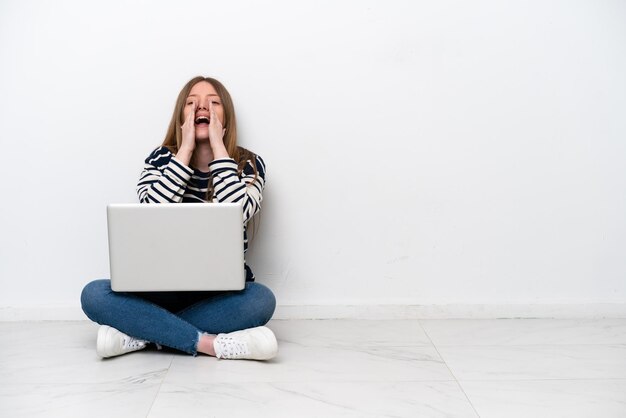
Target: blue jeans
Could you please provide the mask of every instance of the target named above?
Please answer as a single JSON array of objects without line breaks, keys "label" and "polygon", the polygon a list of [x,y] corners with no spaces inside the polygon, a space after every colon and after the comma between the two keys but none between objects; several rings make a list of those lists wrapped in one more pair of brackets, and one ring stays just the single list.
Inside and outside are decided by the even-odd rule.
[{"label": "blue jeans", "polygon": [[110,286],[110,279],[90,281],[84,288],[81,295],[82,309],[89,319],[100,324],[111,326],[130,336],[179,350],[197,356],[197,343],[202,333],[219,334],[263,325],[268,322],[274,313],[276,302],[274,295],[270,289],[263,285],[255,282],[246,282],[244,290],[238,291],[198,292],[113,292]]}]

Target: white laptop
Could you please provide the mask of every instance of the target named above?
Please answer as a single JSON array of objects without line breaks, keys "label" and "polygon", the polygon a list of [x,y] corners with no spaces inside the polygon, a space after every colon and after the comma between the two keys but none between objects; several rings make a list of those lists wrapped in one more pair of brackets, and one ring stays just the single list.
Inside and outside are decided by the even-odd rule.
[{"label": "white laptop", "polygon": [[243,213],[241,203],[161,203],[157,204],[111,204],[107,206],[108,236],[111,286],[114,291],[199,291],[240,290],[245,287],[245,279],[243,231]]}]

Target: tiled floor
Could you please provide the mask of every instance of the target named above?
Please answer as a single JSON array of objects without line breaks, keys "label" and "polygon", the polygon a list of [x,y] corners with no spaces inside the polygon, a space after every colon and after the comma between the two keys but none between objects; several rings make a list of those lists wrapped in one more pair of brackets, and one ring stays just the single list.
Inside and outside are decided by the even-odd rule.
[{"label": "tiled floor", "polygon": [[0,417],[11,417],[233,417],[472,417],[491,418],[588,417],[599,418],[626,417],[626,319],[586,320],[435,320],[369,321],[365,320],[273,321],[269,324],[279,339],[279,356],[270,362],[232,361],[152,350],[143,351],[102,361],[95,354],[96,325],[89,322],[40,322],[0,323]]}]

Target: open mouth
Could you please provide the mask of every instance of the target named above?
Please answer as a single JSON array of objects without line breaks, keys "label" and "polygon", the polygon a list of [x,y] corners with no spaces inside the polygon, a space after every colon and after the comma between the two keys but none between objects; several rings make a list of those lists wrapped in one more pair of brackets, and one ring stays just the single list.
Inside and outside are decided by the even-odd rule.
[{"label": "open mouth", "polygon": [[195,125],[197,126],[205,124],[207,125],[210,123],[210,119],[208,117],[204,116],[201,116],[195,119]]}]

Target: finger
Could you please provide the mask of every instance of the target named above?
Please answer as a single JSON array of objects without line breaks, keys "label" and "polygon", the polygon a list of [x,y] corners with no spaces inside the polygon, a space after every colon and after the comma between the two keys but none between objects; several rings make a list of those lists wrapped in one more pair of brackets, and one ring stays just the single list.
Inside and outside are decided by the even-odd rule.
[{"label": "finger", "polygon": [[189,114],[187,114],[184,119],[182,127],[183,126],[184,126],[188,124],[189,118]]},{"label": "finger", "polygon": [[189,119],[191,123],[192,122],[195,120],[196,107],[196,103],[194,100],[192,103],[192,107],[191,111],[189,115]]},{"label": "finger", "polygon": [[192,102],[191,110],[188,114],[186,119],[185,122],[186,126],[188,123],[190,126],[193,122],[195,118],[195,101]]}]

